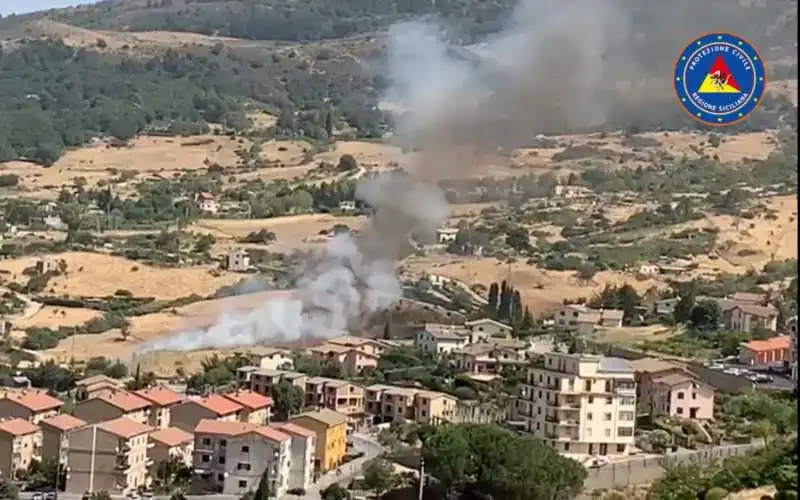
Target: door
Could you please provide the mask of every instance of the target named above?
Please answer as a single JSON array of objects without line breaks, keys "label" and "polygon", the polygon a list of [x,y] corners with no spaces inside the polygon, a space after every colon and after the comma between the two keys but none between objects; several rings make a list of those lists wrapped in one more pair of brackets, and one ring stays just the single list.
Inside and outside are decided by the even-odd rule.
[{"label": "door", "polygon": [[697,413],[699,408],[695,407],[694,408],[690,408],[690,419],[696,419],[697,417]]},{"label": "door", "polygon": [[603,443],[599,445],[599,454],[602,456],[606,456],[608,453],[608,445],[605,443]]}]

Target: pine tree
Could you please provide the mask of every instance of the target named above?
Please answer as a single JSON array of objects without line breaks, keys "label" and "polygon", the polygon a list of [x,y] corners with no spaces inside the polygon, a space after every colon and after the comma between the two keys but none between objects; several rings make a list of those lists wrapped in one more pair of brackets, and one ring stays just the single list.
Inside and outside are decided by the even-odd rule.
[{"label": "pine tree", "polygon": [[268,500],[272,497],[269,483],[269,470],[272,466],[272,462],[268,462],[263,474],[262,475],[257,489],[253,497],[253,500]]},{"label": "pine tree", "polygon": [[497,282],[492,282],[489,289],[488,298],[488,305],[487,307],[489,316],[493,318],[497,316],[498,307],[499,303],[499,287]]},{"label": "pine tree", "polygon": [[507,284],[504,280],[501,285],[499,302],[497,318],[501,320],[508,319],[511,312],[512,290]]},{"label": "pine tree", "polygon": [[511,322],[514,323],[521,321],[522,319],[523,312],[521,296],[519,290],[514,290],[512,303],[511,308]]},{"label": "pine tree", "polygon": [[535,324],[534,317],[526,305],[520,324],[520,330],[528,332],[534,328]]},{"label": "pine tree", "polygon": [[391,338],[391,331],[390,320],[387,319],[387,320],[384,327],[383,335],[383,339],[388,340],[392,339]]}]

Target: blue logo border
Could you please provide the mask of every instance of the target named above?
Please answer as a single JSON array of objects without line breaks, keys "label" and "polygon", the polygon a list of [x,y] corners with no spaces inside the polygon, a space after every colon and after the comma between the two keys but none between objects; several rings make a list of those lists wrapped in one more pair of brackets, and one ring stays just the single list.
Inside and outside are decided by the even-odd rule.
[{"label": "blue logo border", "polygon": [[[764,62],[755,46],[742,37],[736,34],[723,32],[706,33],[688,43],[677,57],[674,67],[673,78],[673,85],[679,105],[695,120],[708,126],[724,126],[733,125],[745,119],[760,105],[766,89],[767,83],[766,68]],[[682,81],[682,77],[688,63],[689,56],[701,47],[715,43],[726,43],[735,45],[751,59],[756,76],[756,80],[748,101],[738,109],[727,114],[723,115],[709,113],[698,107],[686,93]]]}]

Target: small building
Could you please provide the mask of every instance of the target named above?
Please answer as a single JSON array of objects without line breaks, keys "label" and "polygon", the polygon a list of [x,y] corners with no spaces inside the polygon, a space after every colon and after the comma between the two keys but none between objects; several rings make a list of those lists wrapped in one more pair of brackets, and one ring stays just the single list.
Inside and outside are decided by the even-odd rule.
[{"label": "small building", "polygon": [[171,413],[171,419],[172,425],[181,429],[187,432],[193,432],[200,422],[204,420],[216,420],[230,422],[238,422],[244,409],[243,406],[221,395],[216,394],[212,394],[207,396],[199,398],[193,398],[186,400],[172,408]]},{"label": "small building", "polygon": [[335,344],[327,343],[319,346],[312,347],[309,351],[313,359],[322,362],[328,360],[334,360],[340,363],[348,375],[353,376],[360,374],[364,368],[370,367],[374,368],[377,367],[378,356],[370,353],[365,352],[358,348]]},{"label": "small building", "polygon": [[695,377],[685,372],[674,372],[654,378],[653,382],[654,388],[650,404],[653,416],[666,415],[672,418],[698,420],[712,420],[714,416],[715,393],[712,387],[700,381]]},{"label": "small building", "polygon": [[416,334],[414,341],[415,348],[423,352],[439,355],[445,355],[462,348],[469,344],[469,338],[468,334],[458,333],[455,329],[451,330],[441,329],[427,329],[421,331]]},{"label": "small building", "polygon": [[593,309],[581,304],[569,304],[556,309],[554,313],[554,320],[556,325],[561,327],[582,329],[591,331],[598,326],[609,328],[618,328],[622,326],[624,311],[611,309]]},{"label": "small building", "polygon": [[786,325],[786,329],[789,333],[790,339],[790,367],[792,380],[797,384],[798,372],[798,355],[797,351],[798,347],[797,342],[797,316],[794,316],[787,321]]},{"label": "small building", "polygon": [[738,303],[729,310],[729,329],[737,331],[742,331],[750,333],[758,329],[773,331],[777,331],[777,325],[778,311],[773,305],[764,306],[747,303]]},{"label": "small building", "polygon": [[174,391],[163,386],[158,386],[150,388],[134,391],[135,395],[150,402],[149,421],[149,426],[161,429],[170,427],[171,423],[171,409],[185,400],[181,395]]},{"label": "small building", "polygon": [[327,344],[333,344],[343,346],[356,348],[365,353],[376,356],[380,356],[385,350],[391,347],[391,344],[384,340],[383,340],[352,336],[343,336],[328,340]]},{"label": "small building", "polygon": [[305,405],[309,408],[327,409],[348,417],[350,423],[358,423],[364,414],[364,388],[348,381],[323,377],[311,377],[306,380],[305,391]]},{"label": "small building", "polygon": [[0,477],[16,479],[20,473],[27,471],[32,461],[40,458],[39,452],[42,438],[41,429],[27,420],[20,418],[12,418],[5,420],[0,420]]},{"label": "small building", "polygon": [[761,366],[780,364],[790,361],[791,338],[787,335],[782,335],[763,340],[754,340],[740,345],[739,354],[739,361],[743,364]]},{"label": "small building", "polygon": [[97,423],[122,418],[138,422],[144,425],[149,425],[151,402],[128,391],[118,390],[87,399],[77,404],[73,412],[74,416],[83,420],[88,423]]},{"label": "small building", "polygon": [[200,192],[195,195],[195,201],[197,208],[203,212],[214,215],[218,213],[219,209],[219,206],[215,196],[211,193],[207,192]]},{"label": "small building", "polygon": [[300,488],[306,490],[311,486],[314,480],[314,459],[316,447],[316,434],[311,430],[296,424],[289,422],[283,422],[272,426],[279,431],[291,437],[291,464],[289,474],[289,488],[292,489]]},{"label": "small building", "polygon": [[54,458],[60,455],[62,464],[67,464],[69,445],[69,439],[71,432],[85,426],[86,422],[71,415],[66,414],[62,414],[57,416],[42,420],[39,425],[42,431],[42,451],[41,455],[44,457]]},{"label": "small building", "polygon": [[224,397],[240,405],[243,409],[239,416],[240,420],[244,422],[249,422],[256,425],[261,426],[265,425],[271,421],[273,401],[271,397],[262,395],[258,393],[248,390],[238,390],[231,393],[223,394]]},{"label": "small building", "polygon": [[527,363],[524,350],[520,350],[489,342],[481,342],[468,345],[461,349],[455,350],[451,353],[453,365],[460,371],[477,374],[498,374],[502,372],[504,367],[523,366]]},{"label": "small building", "polygon": [[455,242],[459,230],[456,228],[442,228],[437,230],[437,242],[440,244],[447,244]]},{"label": "small building", "polygon": [[447,394],[407,387],[403,387],[379,384],[366,387],[366,412],[373,418],[373,422],[377,423],[398,422],[412,422],[436,425],[448,422],[455,422],[455,417],[457,398]]},{"label": "small building", "polygon": [[593,196],[594,194],[592,190],[583,186],[563,185],[557,184],[551,189],[550,196],[556,198],[561,198],[571,200],[580,200],[587,199]]},{"label": "small building", "polygon": [[472,333],[470,343],[475,343],[486,337],[503,338],[510,338],[513,331],[512,327],[501,322],[488,318],[483,318],[465,322],[464,326]]},{"label": "small building", "polygon": [[323,409],[317,411],[307,412],[296,416],[290,419],[291,422],[314,432],[316,436],[315,469],[323,473],[336,469],[343,463],[346,453],[347,431],[347,417],[329,409]]},{"label": "small building", "polygon": [[119,418],[75,429],[69,436],[68,457],[69,473],[67,477],[66,493],[81,494],[85,492],[107,491],[112,496],[126,495],[150,486],[149,468],[153,465],[148,457],[148,434],[153,430],[148,425],[125,418]]},{"label": "small building", "polygon": [[37,389],[22,389],[7,391],[0,395],[0,418],[21,418],[35,424],[37,424],[43,420],[58,415],[64,403],[60,400],[49,395],[45,392]]},{"label": "small building", "polygon": [[268,348],[270,349],[261,349],[257,355],[259,357],[258,364],[262,369],[277,370],[289,370],[293,369],[294,365],[293,359],[290,352],[285,350]]},{"label": "small building", "polygon": [[101,394],[112,392],[122,387],[120,381],[104,375],[97,375],[82,379],[76,382],[76,390],[75,395],[76,401],[82,401]]},{"label": "small building", "polygon": [[150,442],[150,446],[147,457],[152,461],[151,472],[151,476],[155,476],[160,464],[175,458],[182,465],[186,467],[191,467],[193,463],[194,447],[194,435],[175,427],[165,427],[152,432],[149,436]]},{"label": "small building", "polygon": [[256,491],[266,466],[270,468],[270,487],[276,498],[284,498],[289,488],[289,479],[291,467],[291,437],[275,428],[260,426],[244,433],[231,436],[225,453],[226,463],[225,480],[222,493],[240,498],[250,491]]},{"label": "small building", "polygon": [[225,257],[225,268],[232,272],[247,272],[251,267],[251,259],[249,254],[245,250],[239,249],[235,249],[227,254]]}]

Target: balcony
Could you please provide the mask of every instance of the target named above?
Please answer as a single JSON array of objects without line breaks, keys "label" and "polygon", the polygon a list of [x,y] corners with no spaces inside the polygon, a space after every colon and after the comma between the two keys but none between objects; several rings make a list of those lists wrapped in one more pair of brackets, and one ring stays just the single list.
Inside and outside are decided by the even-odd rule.
[{"label": "balcony", "polygon": [[120,470],[127,470],[130,466],[129,462],[126,457],[126,459],[120,459],[116,461],[115,465],[115,469],[119,471]]},{"label": "balcony", "polygon": [[577,433],[567,433],[556,431],[546,431],[545,436],[550,439],[561,441],[574,441],[578,439]]},{"label": "balcony", "polygon": [[622,395],[627,395],[625,396],[631,395],[631,396],[636,394],[636,388],[635,384],[617,384],[614,388],[614,393]]}]

